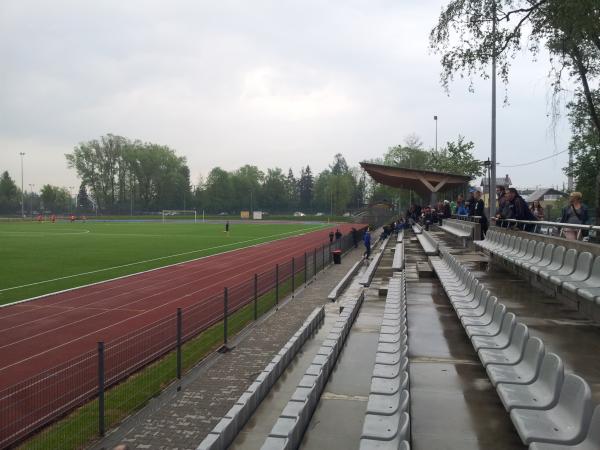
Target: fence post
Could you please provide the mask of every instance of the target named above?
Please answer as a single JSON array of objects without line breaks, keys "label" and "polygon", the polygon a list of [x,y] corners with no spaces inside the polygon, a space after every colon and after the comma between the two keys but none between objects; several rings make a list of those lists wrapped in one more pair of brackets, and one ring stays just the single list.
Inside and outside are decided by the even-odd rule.
[{"label": "fence post", "polygon": [[258,310],[257,306],[258,302],[258,276],[255,272],[254,277],[254,319],[256,322],[258,315]]},{"label": "fence post", "polygon": [[276,305],[278,305],[279,299],[279,264],[276,264],[275,273],[276,282],[276,286],[275,295]]},{"label": "fence post", "polygon": [[292,298],[294,298],[295,284],[295,259],[293,256],[291,261],[292,279]]},{"label": "fence post", "polygon": [[105,370],[104,365],[105,361],[104,346],[104,342],[100,341],[98,344],[98,400],[98,414],[99,412],[98,420],[98,424],[99,436],[103,437],[105,434],[105,400],[104,396],[105,380]]},{"label": "fence post", "polygon": [[223,302],[224,310],[224,337],[223,342],[224,340],[224,346],[227,346],[228,328],[228,289],[226,286],[224,289],[224,304]]},{"label": "fence post", "polygon": [[322,248],[322,270],[326,269],[325,268],[325,245],[323,245]]},{"label": "fence post", "polygon": [[[177,366],[176,369],[177,379],[181,382],[182,366],[182,308],[177,308],[177,355],[176,362]],[[181,390],[180,384],[177,388],[177,392]]]},{"label": "fence post", "polygon": [[317,250],[315,247],[314,252],[313,264],[314,266],[314,271],[313,275],[316,280],[317,268]]},{"label": "fence post", "polygon": [[307,284],[307,262],[308,262],[307,258],[307,254],[308,253],[304,252],[304,278],[305,288]]}]

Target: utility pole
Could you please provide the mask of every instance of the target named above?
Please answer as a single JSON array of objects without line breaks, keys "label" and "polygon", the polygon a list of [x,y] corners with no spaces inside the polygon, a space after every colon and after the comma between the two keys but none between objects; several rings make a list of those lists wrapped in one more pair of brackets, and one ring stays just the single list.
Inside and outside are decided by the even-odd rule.
[{"label": "utility pole", "polygon": [[490,193],[493,197],[490,198],[490,218],[496,216],[496,135],[496,28],[497,24],[496,9],[496,1],[493,2],[492,33],[493,37],[492,60],[492,112],[491,135],[491,150],[490,183]]},{"label": "utility pole", "polygon": [[24,215],[24,184],[23,179],[24,181],[23,170],[23,157],[25,154],[24,152],[20,152],[19,154],[21,158],[21,187],[22,191],[21,206],[21,216],[23,219]]}]

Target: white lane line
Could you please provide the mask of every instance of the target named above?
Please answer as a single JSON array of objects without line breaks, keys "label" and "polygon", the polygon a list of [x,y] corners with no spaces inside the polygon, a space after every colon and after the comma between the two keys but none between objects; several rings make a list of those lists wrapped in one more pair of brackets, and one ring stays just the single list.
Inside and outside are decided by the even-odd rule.
[{"label": "white lane line", "polygon": [[[286,236],[298,232],[299,230],[289,232],[281,233],[228,244],[190,251],[126,264],[62,277],[1,289],[0,293],[21,288],[48,283],[111,270],[138,265],[161,260],[227,247],[234,245],[242,244],[280,236]],[[1,308],[37,299],[51,295],[67,292],[72,290],[121,279],[130,276],[149,272],[178,265],[184,263],[200,260],[215,255],[213,254],[179,262],[143,271],[133,273],[76,287],[54,292],[47,293],[42,295],[6,304],[0,305]],[[287,237],[283,237],[256,244],[240,247],[224,252],[218,253],[219,255],[233,251],[277,241]],[[303,231],[295,236],[301,236],[323,228],[322,226],[315,226]]]}]

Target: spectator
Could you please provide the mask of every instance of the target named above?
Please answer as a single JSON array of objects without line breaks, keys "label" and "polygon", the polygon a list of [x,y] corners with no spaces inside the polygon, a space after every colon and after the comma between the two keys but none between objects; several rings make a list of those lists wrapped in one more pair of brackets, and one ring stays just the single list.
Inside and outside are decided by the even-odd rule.
[{"label": "spectator", "polygon": [[429,226],[432,224],[434,219],[432,211],[430,206],[426,206],[424,210],[423,215],[423,222],[425,226],[425,230],[427,231],[429,230]]},{"label": "spectator", "polygon": [[[508,205],[508,213],[506,218],[509,219],[533,221],[537,220],[529,208],[527,204],[515,188],[509,188],[507,193]],[[532,224],[528,224],[521,227],[524,231],[531,231],[535,228]]]},{"label": "spectator", "polygon": [[450,203],[451,215],[457,214],[457,202],[453,200],[451,200]]},{"label": "spectator", "polygon": [[464,216],[468,215],[468,210],[465,205],[464,201],[464,197],[460,194],[457,199],[457,210],[456,214],[460,216]]},{"label": "spectator", "polygon": [[[504,186],[501,185],[496,187],[496,193],[498,200],[498,207],[497,211],[496,218],[500,219],[507,218],[509,211],[509,202],[507,193]],[[502,220],[496,223],[500,226],[502,226]]]},{"label": "spectator", "polygon": [[358,232],[356,228],[354,227],[352,227],[351,232],[354,248],[357,248],[358,246]]},{"label": "spectator", "polygon": [[485,234],[487,233],[488,227],[488,222],[487,218],[485,214],[485,205],[483,199],[481,198],[482,194],[479,189],[474,193],[475,201],[474,215],[480,217],[481,233],[481,239],[484,239]]},{"label": "spectator", "polygon": [[[582,202],[582,194],[579,192],[571,192],[569,199],[569,205],[564,208],[562,212],[561,223],[580,224],[587,224],[589,220],[589,214],[588,209]],[[574,228],[564,228],[563,231],[566,239],[576,240],[578,236],[578,230]]]},{"label": "spectator", "polygon": [[537,200],[536,200],[532,202],[531,207],[530,206],[531,211],[538,221],[539,220],[544,220],[544,210],[539,201]]},{"label": "spectator", "polygon": [[342,234],[340,230],[338,229],[340,228],[337,228],[335,233],[335,237],[336,241],[340,240],[342,238]]},{"label": "spectator", "polygon": [[371,236],[368,227],[364,235],[363,240],[365,247],[366,251],[365,252],[365,258],[368,260],[370,258],[371,250]]},{"label": "spectator", "polygon": [[470,216],[474,216],[475,214],[476,199],[475,198],[474,193],[476,190],[476,188],[472,187],[469,190],[470,195],[465,205],[468,211],[468,215]]},{"label": "spectator", "polygon": [[334,239],[335,234],[334,233],[332,229],[329,234],[329,239],[330,243],[332,243]]},{"label": "spectator", "polygon": [[451,204],[448,200],[444,200],[443,207],[443,217],[447,219],[447,218],[451,218],[452,214],[452,209]]}]

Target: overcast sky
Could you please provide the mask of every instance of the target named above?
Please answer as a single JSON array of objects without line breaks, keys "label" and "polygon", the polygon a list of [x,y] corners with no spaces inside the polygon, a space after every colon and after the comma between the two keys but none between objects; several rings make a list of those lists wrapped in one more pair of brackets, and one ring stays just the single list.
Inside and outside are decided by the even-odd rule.
[{"label": "overcast sky", "polygon": [[[20,152],[25,152],[25,189],[29,183],[78,186],[77,174],[67,168],[64,156],[78,143],[110,133],[168,145],[187,158],[194,182],[216,165],[231,170],[248,163],[264,168],[277,166],[296,171],[307,163],[317,172],[328,166],[335,153],[341,152],[351,165],[383,154],[388,147],[402,143],[407,135],[415,133],[431,148],[435,139],[434,114],[439,116],[438,140],[441,144],[461,134],[476,144],[476,157],[486,160],[490,150],[490,82],[477,82],[475,94],[468,92],[466,82],[453,83],[449,97],[439,84],[439,58],[428,51],[428,34],[446,0],[313,0],[167,1],[1,0],[0,5],[0,170],[8,170],[20,185]],[[535,165],[518,168],[501,167],[531,161],[564,150],[570,138],[566,119],[553,128],[549,119],[550,99],[546,56],[534,64],[526,54],[513,64],[508,106],[502,107],[503,90],[499,88],[498,135],[498,175],[509,173],[517,186],[562,185],[567,153]]]}]

